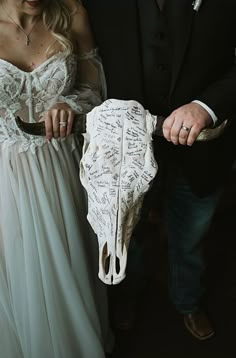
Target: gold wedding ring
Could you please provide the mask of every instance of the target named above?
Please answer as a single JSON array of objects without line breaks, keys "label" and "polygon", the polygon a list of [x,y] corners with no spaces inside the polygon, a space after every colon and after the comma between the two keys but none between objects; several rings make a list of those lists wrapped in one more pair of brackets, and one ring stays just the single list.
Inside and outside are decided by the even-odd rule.
[{"label": "gold wedding ring", "polygon": [[188,132],[190,129],[189,127],[182,125],[181,128],[182,129]]}]

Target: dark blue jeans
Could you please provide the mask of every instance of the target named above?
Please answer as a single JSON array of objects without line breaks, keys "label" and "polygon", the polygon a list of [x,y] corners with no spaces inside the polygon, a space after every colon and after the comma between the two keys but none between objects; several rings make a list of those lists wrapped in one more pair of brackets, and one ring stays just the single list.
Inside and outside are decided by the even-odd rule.
[{"label": "dark blue jeans", "polygon": [[166,209],[166,218],[168,238],[169,266],[169,289],[171,301],[179,312],[184,313],[188,313],[192,312],[198,308],[200,300],[204,292],[204,286],[202,280],[205,269],[204,252],[204,237],[210,225],[213,215],[221,194],[222,189],[212,194],[202,198],[193,194],[189,186],[179,174],[174,184],[167,190]]}]

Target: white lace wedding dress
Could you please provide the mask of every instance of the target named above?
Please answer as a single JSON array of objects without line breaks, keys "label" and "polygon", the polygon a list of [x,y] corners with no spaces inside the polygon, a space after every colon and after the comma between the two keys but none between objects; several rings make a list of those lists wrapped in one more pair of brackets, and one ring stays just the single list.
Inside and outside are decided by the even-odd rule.
[{"label": "white lace wedding dress", "polygon": [[[29,73],[4,60],[0,60],[0,333],[0,358],[104,358],[103,350],[107,334],[106,315],[106,300],[102,285],[97,278],[97,242],[89,228],[86,219],[87,213],[85,195],[79,180],[78,167],[80,159],[80,145],[77,137],[73,134],[64,140],[54,140],[47,142],[44,138],[25,134],[17,128],[14,119],[15,114],[19,115],[26,121],[33,122],[39,120],[40,114],[47,110],[54,102],[68,102],[76,112],[87,111],[95,105],[100,103],[100,99],[87,83],[75,91],[77,59],[73,54],[67,57],[61,52],[53,56]],[[85,70],[86,66],[91,66],[88,74],[95,73],[91,82],[98,80],[99,63],[94,52],[81,59],[81,69]]]}]

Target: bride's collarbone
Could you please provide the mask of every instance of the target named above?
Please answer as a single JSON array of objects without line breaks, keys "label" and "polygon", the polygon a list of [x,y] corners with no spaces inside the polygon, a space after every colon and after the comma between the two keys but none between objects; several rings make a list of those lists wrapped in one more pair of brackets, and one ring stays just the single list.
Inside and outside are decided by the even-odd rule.
[{"label": "bride's collarbone", "polygon": [[0,21],[0,58],[16,66],[25,71],[31,71],[47,59],[47,50],[55,41],[51,34],[50,34],[43,29],[37,29],[33,32],[28,35],[23,33],[14,28],[10,27],[8,32],[6,28],[3,29]]},{"label": "bride's collarbone", "polygon": [[30,43],[29,46],[20,44],[18,42],[14,45],[12,42],[8,47],[7,44],[2,44],[0,39],[0,59],[4,60],[13,65],[24,71],[29,72],[33,71],[36,68],[42,63],[46,61],[48,57],[47,54],[47,49],[50,47],[51,43],[44,42],[40,42],[37,44]]}]

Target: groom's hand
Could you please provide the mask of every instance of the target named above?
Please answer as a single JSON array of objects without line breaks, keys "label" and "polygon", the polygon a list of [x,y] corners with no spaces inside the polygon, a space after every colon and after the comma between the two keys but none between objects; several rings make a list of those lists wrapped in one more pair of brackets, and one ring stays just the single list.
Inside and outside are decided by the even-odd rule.
[{"label": "groom's hand", "polygon": [[207,127],[212,124],[212,119],[208,112],[198,103],[190,103],[180,107],[172,112],[165,120],[163,124],[163,134],[167,141],[169,141],[178,146],[178,144],[191,146],[195,141],[202,129]]}]

